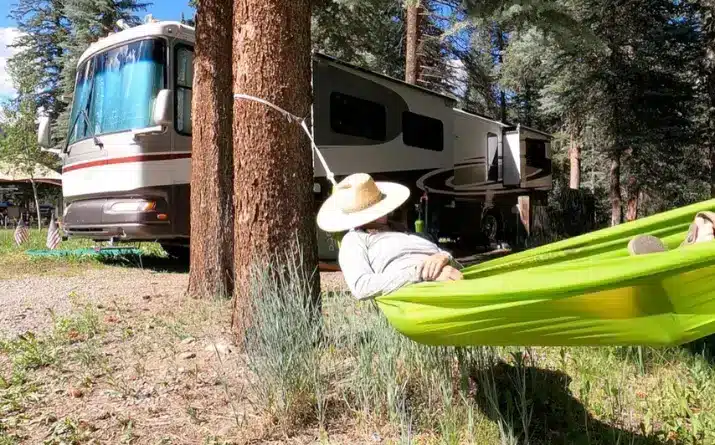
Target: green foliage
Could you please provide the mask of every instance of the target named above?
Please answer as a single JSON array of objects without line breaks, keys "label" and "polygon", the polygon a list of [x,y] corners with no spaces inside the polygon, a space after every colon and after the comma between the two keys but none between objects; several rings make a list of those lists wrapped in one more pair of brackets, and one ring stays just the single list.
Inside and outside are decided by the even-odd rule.
[{"label": "green foliage", "polygon": [[3,166],[24,174],[32,175],[38,164],[47,166],[51,168],[57,168],[57,160],[47,153],[42,151],[37,143],[36,120],[38,108],[34,91],[39,79],[38,75],[18,72],[15,66],[10,66],[10,72],[15,81],[15,85],[18,92],[17,97],[6,102],[2,108],[1,113],[4,117],[2,124],[3,133],[0,137],[0,162]]},{"label": "green foliage", "polygon": [[405,27],[404,18],[404,9],[398,0],[324,0],[314,3],[312,21],[312,43],[315,50],[328,54],[350,63],[400,79],[404,78],[404,52],[403,47]]},{"label": "green foliage", "polygon": [[64,13],[64,0],[18,0],[12,6],[9,15],[12,20],[16,21],[20,33],[13,46],[22,50],[8,61],[8,66],[13,73],[13,80],[17,82],[29,75],[35,77],[33,90],[36,95],[37,105],[52,113],[53,119],[64,109],[65,103],[61,98],[60,78],[63,67],[61,61],[63,50],[61,46],[66,39],[70,32],[71,26]]}]

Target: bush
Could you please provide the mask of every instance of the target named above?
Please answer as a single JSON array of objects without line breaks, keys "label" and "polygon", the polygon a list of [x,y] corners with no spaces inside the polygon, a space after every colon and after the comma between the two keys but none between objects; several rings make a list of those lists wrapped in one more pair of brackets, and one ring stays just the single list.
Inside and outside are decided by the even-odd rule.
[{"label": "bush", "polygon": [[301,260],[302,256],[300,250],[292,250],[276,260],[256,263],[252,271],[248,311],[244,316],[250,323],[243,334],[244,346],[249,368],[255,375],[253,385],[259,401],[267,412],[286,427],[306,421],[316,413],[322,424],[324,400],[324,386],[321,380],[320,365],[322,352],[320,347],[321,319],[318,306],[313,299],[312,281],[306,272]]}]

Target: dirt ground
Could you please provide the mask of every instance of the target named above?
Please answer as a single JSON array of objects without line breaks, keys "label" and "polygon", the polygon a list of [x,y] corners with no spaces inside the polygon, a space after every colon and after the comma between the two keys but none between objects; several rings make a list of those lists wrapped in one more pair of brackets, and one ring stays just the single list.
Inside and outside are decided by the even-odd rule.
[{"label": "dirt ground", "polygon": [[[17,354],[0,354],[0,423],[0,443],[97,443],[170,444],[269,443],[315,443],[320,435],[315,427],[307,426],[304,432],[290,438],[269,434],[268,421],[253,405],[252,397],[247,390],[245,358],[238,354],[230,331],[231,302],[227,301],[198,301],[183,297],[189,274],[110,267],[90,270],[72,277],[38,276],[0,280],[0,339],[21,338]],[[331,443],[372,443],[378,432],[366,432],[365,438],[344,436],[339,429],[350,426],[342,425],[330,434]],[[50,364],[16,376],[12,361],[32,360],[37,355]],[[342,286],[340,273],[323,273],[323,288]],[[38,340],[44,335],[54,335],[54,340]],[[23,384],[12,386],[14,380]]]},{"label": "dirt ground", "polygon": [[[145,297],[158,295],[181,300],[188,283],[188,273],[180,272],[158,272],[147,269],[113,267],[109,268],[89,268],[84,273],[66,276],[48,275],[29,275],[7,279],[0,278],[0,301],[2,305],[0,312],[0,337],[9,335],[13,336],[24,332],[48,329],[52,324],[52,314],[59,316],[66,315],[72,308],[71,300],[73,296],[84,297],[98,304],[107,305],[116,300],[125,301],[129,306],[142,302]],[[321,289],[326,290],[337,290],[346,288],[341,272],[321,272]]]}]

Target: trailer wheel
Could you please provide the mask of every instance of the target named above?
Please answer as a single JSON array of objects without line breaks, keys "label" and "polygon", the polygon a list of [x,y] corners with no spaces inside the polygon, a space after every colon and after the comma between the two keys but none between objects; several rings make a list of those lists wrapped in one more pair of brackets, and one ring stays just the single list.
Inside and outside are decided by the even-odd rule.
[{"label": "trailer wheel", "polygon": [[481,225],[481,229],[482,233],[486,239],[489,244],[495,244],[499,241],[498,239],[500,228],[500,218],[492,211],[488,211],[482,218]]}]

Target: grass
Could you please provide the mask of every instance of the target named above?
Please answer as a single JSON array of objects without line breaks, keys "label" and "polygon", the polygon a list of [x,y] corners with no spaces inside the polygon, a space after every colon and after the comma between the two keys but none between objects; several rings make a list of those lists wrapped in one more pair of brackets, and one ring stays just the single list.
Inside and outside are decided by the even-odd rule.
[{"label": "grass", "polygon": [[[37,249],[42,250],[46,249],[47,229],[38,230],[30,228],[29,232],[30,236],[28,241],[19,246],[14,242],[14,230],[6,229],[0,229],[0,267],[3,271],[3,277],[44,274],[64,275],[79,274],[89,268],[99,268],[111,265],[143,266],[144,261],[150,267],[162,263],[166,258],[166,254],[158,243],[143,243],[121,244],[122,247],[138,247],[142,252],[141,259],[132,257],[111,259],[103,259],[96,257],[69,255],[62,257],[31,257],[24,252]],[[99,245],[88,239],[71,239],[61,242],[57,249],[69,250],[89,248]]]},{"label": "grass", "polygon": [[[400,443],[594,444],[715,443],[715,369],[707,356],[680,347],[660,350],[629,348],[458,348],[421,346],[398,334],[370,303],[359,303],[347,294],[323,295],[323,317],[316,323],[307,323],[314,318],[309,286],[286,285],[265,272],[268,268],[264,265],[254,281],[252,327],[246,331],[246,352],[250,369],[257,375],[252,386],[258,402],[283,434],[310,420],[324,431],[338,412],[340,421],[353,423],[365,432],[380,430]],[[298,278],[300,269],[297,255],[290,254],[282,261]]]},{"label": "grass", "polygon": [[[232,302],[223,300],[191,300],[181,296],[128,296],[124,300],[96,302],[89,296],[74,295],[71,314],[55,318],[50,332],[30,333],[0,341],[0,445],[20,443],[240,443],[253,442],[439,444],[715,444],[715,367],[706,342],[663,350],[612,347],[580,348],[457,348],[420,346],[397,333],[374,306],[341,292],[324,293],[320,309],[312,303],[313,291],[296,254],[281,259],[284,275],[273,274],[274,268],[264,266],[255,271],[248,315],[252,321],[236,351],[229,325]],[[228,343],[234,352],[220,351]]]}]

